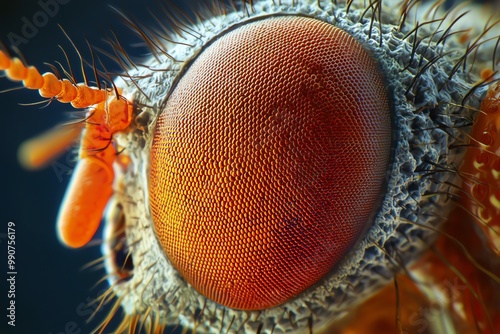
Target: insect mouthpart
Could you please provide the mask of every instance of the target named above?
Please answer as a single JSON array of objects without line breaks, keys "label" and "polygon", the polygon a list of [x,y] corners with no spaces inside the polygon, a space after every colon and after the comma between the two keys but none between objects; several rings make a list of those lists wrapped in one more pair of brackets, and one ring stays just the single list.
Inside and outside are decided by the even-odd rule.
[{"label": "insect mouthpart", "polygon": [[104,264],[108,273],[108,280],[111,286],[123,281],[129,281],[133,275],[134,265],[129,244],[126,233],[126,225],[125,216],[123,212],[123,207],[112,198],[108,206],[106,217],[106,223],[104,231],[104,241],[101,248],[103,254],[105,258]]}]

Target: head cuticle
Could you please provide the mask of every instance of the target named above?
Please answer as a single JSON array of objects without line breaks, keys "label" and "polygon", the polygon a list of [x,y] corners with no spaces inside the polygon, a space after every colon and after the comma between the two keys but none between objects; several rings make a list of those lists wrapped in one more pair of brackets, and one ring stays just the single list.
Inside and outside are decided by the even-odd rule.
[{"label": "head cuticle", "polygon": [[[440,51],[421,43],[413,57],[411,40],[402,40],[403,34],[396,31],[397,22],[395,17],[383,16],[384,20],[393,22],[382,26],[383,47],[379,48],[379,25],[373,25],[370,39],[368,35],[370,13],[357,23],[363,10],[352,7],[348,15],[343,8],[334,9],[332,4],[321,10],[315,3],[294,6],[276,6],[270,0],[255,4],[257,16],[293,12],[322,19],[348,32],[373,52],[383,70],[392,93],[394,122],[398,128],[393,160],[390,169],[389,190],[376,216],[374,224],[333,275],[328,278],[325,286],[301,294],[302,301],[287,303],[287,311],[292,313],[298,327],[307,328],[306,323],[312,311],[316,322],[326,321],[334,315],[340,318],[349,307],[361,301],[360,295],[369,296],[372,292],[392,279],[398,268],[386,254],[396,255],[395,251],[410,262],[420,250],[422,233],[432,239],[435,232],[417,227],[403,221],[420,222],[423,212],[444,210],[436,198],[422,199],[426,193],[443,191],[445,186],[424,179],[415,186],[415,177],[420,169],[432,168],[428,161],[449,166],[455,158],[447,153],[453,139],[442,130],[426,131],[416,134],[411,126],[417,122],[430,129],[436,126],[436,121],[460,138],[449,114],[450,102],[460,104],[460,99],[472,88],[466,73],[459,72],[448,81],[449,59],[445,58],[419,77],[417,96],[405,97],[406,88],[418,71],[420,56],[430,59]],[[119,144],[126,148],[132,160],[131,166],[121,178],[124,190],[117,195],[127,217],[141,217],[137,219],[127,219],[127,237],[130,243],[135,240],[134,261],[138,275],[115,287],[117,294],[125,296],[122,304],[129,315],[151,308],[160,309],[165,322],[172,324],[179,322],[186,326],[192,325],[194,316],[203,308],[205,314],[199,315],[198,329],[210,332],[219,332],[222,307],[200,295],[190,287],[173,267],[161,248],[154,231],[148,199],[149,157],[156,121],[163,108],[175,77],[182,69],[181,63],[176,64],[165,57],[163,65],[153,59],[147,64],[153,68],[164,68],[167,63],[175,70],[152,72],[146,68],[130,72],[146,95],[153,97],[154,105],[132,84],[119,83],[125,94],[132,94],[132,100],[144,104],[140,112],[149,114],[149,122],[139,135],[133,131],[115,136]],[[232,329],[242,326],[252,333],[264,322],[262,333],[275,333],[294,332],[282,306],[259,312],[227,310],[224,319],[232,319]],[[212,24],[203,25],[204,35],[187,41],[195,47],[176,46],[168,52],[177,60],[188,61],[198,53],[206,43],[228,28],[245,20],[237,13],[229,13],[225,19],[215,18]],[[476,108],[485,89],[479,89],[467,103]],[[426,217],[425,223],[433,227],[439,226],[443,219]],[[444,181],[452,177],[445,172],[435,177]],[[139,147],[137,136],[142,136],[144,143]],[[413,58],[407,70],[401,71]],[[404,238],[394,238],[402,233]]]}]

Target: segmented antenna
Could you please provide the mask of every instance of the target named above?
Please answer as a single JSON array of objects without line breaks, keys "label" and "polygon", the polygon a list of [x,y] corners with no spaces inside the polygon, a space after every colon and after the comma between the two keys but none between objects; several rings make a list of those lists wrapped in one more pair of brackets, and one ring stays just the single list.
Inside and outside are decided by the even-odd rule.
[{"label": "segmented antenna", "polygon": [[[106,205],[113,192],[114,172],[112,166],[117,154],[112,138],[115,133],[126,129],[131,124],[133,104],[121,96],[121,91],[116,87],[112,89],[90,86],[85,74],[85,83],[75,84],[76,80],[72,74],[72,80],[64,79],[52,72],[47,72],[42,75],[35,66],[27,66],[18,58],[10,58],[5,51],[0,50],[0,70],[5,71],[6,77],[14,81],[22,81],[25,88],[38,91],[42,97],[57,100],[63,103],[70,103],[75,108],[88,108],[80,143],[79,161],[74,172],[59,213],[58,222],[59,237],[64,244],[71,247],[82,247],[90,241],[98,228]],[[74,131],[64,132],[57,131],[43,136],[43,144],[41,138],[22,145],[21,161],[31,169],[41,166],[67,147],[61,144],[62,139],[66,145],[70,143],[81,133],[81,128],[74,127]],[[83,72],[83,61],[78,51],[79,56]],[[98,81],[94,59],[94,73]],[[54,66],[53,71],[57,73]]]}]

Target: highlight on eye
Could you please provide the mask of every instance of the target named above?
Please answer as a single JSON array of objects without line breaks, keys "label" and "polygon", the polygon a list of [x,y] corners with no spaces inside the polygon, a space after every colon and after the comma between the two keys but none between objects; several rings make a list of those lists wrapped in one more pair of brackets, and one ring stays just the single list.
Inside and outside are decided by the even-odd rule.
[{"label": "highlight on eye", "polygon": [[[96,301],[99,309],[114,300],[108,316],[97,327],[95,332],[170,333],[182,326],[184,333],[494,333],[500,326],[500,212],[498,135],[500,19],[471,20],[477,8],[464,6],[447,8],[444,1],[428,2],[416,0],[278,1],[236,1],[201,3],[190,17],[165,0],[162,15],[152,15],[152,22],[135,22],[124,13],[115,10],[151,53],[149,59],[133,60],[115,35],[107,39],[112,51],[98,50],[124,70],[111,81],[111,73],[97,65],[92,46],[90,61],[84,60],[77,51],[85,82],[78,85],[69,62],[43,74],[8,53],[7,47],[0,51],[0,68],[10,80],[22,81],[26,88],[39,90],[42,97],[86,109],[86,117],[64,131],[57,130],[25,144],[20,157],[30,167],[42,166],[81,133],[78,166],[60,210],[58,226],[61,239],[67,246],[80,247],[92,240],[106,208],[103,259],[110,288]],[[96,86],[91,86],[84,72],[88,66],[94,74]],[[121,309],[124,315],[116,329],[109,325]]]}]

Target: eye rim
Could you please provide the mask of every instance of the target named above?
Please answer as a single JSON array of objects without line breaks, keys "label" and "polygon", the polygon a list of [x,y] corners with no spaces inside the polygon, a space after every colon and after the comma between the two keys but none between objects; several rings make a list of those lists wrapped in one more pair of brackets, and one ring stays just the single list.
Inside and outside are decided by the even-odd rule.
[{"label": "eye rim", "polygon": [[[388,262],[390,266],[391,259],[387,259],[388,255],[387,253],[380,255],[386,259],[385,263],[386,262]],[[397,86],[392,85],[390,86],[396,90],[398,90],[401,92],[403,91],[401,87],[397,87]],[[399,105],[396,102],[395,105],[400,107],[401,108],[407,106],[407,103],[403,103]],[[281,319],[283,316],[283,314],[280,314],[276,313],[276,315],[275,319]],[[373,251],[378,253],[379,254],[383,251],[375,249]],[[400,125],[401,123],[396,120],[395,124]],[[390,224],[386,224],[386,226],[384,227],[390,228]],[[349,284],[347,284],[346,286],[345,284],[346,289],[349,289]],[[345,273],[345,275],[348,279],[349,277],[348,273]],[[306,300],[306,302],[303,303],[307,305],[308,307],[309,305]],[[392,73],[396,73],[397,75],[397,71],[392,71]],[[401,138],[404,136],[402,135],[398,137]],[[394,267],[399,267],[396,265],[394,265]],[[394,94],[394,96],[399,96],[395,94]],[[402,98],[401,98],[401,100],[406,100]],[[410,224],[406,224],[410,226],[412,225]],[[381,275],[383,274],[381,273],[377,273]],[[375,41],[371,40],[373,42],[376,43]],[[382,54],[383,54],[383,52],[379,53]],[[320,290],[319,295],[321,292]],[[404,162],[405,161],[401,162],[404,163]],[[370,39],[368,39],[369,40],[370,42]],[[402,160],[404,159],[399,159]],[[190,320],[185,320],[188,321]]]},{"label": "eye rim", "polygon": [[[363,223],[359,233],[356,233],[357,237],[353,239],[349,239],[349,246],[345,248],[342,247],[342,252],[338,254],[344,255],[349,253],[352,248],[356,245],[363,236],[363,233],[370,227],[373,217],[375,216],[381,202],[385,188],[387,169],[391,162],[391,158],[390,153],[393,151],[392,148],[394,144],[391,140],[392,136],[392,117],[389,105],[389,97],[385,88],[387,84],[383,77],[383,73],[381,70],[379,65],[374,58],[371,52],[370,52],[361,44],[353,38],[346,32],[332,25],[320,20],[302,15],[294,15],[282,13],[278,15],[261,15],[257,18],[252,18],[247,20],[242,24],[237,24],[223,31],[217,35],[217,38],[213,39],[204,45],[201,52],[199,52],[188,62],[184,63],[184,70],[178,75],[176,83],[172,86],[171,91],[167,100],[167,104],[177,87],[177,85],[184,77],[194,65],[197,60],[199,60],[205,50],[208,54],[209,47],[213,49],[214,43],[224,40],[225,42],[218,46],[226,47],[225,43],[238,43],[242,41],[231,39],[231,36],[239,36],[243,38],[242,36],[248,36],[248,31],[241,28],[246,27],[250,27],[250,29],[257,29],[257,24],[266,24],[266,32],[270,29],[285,29],[287,25],[292,24],[298,28],[296,29],[304,29],[304,33],[308,33],[313,34],[314,29],[321,29],[326,34],[323,36],[315,35],[317,39],[326,38],[333,39],[328,43],[335,43],[334,40],[342,38],[342,45],[348,45],[353,47],[352,54],[354,56],[359,54],[358,60],[367,66],[367,71],[357,71],[356,78],[359,74],[359,78],[368,78],[372,79],[374,84],[376,83],[378,88],[376,90],[378,95],[383,102],[383,106],[377,103],[363,103],[363,106],[366,106],[366,111],[367,118],[372,119],[376,118],[379,123],[375,126],[370,125],[366,125],[366,131],[374,130],[373,134],[378,138],[376,146],[367,139],[372,136],[360,137],[360,140],[366,141],[366,145],[370,145],[371,149],[367,151],[371,152],[372,149],[380,148],[379,161],[383,161],[383,167],[379,163],[373,162],[373,165],[379,166],[381,169],[362,168],[363,171],[370,170],[370,176],[366,182],[372,182],[369,180],[375,179],[377,180],[376,185],[374,183],[372,188],[376,189],[376,194],[370,194],[370,196],[365,199],[370,202],[369,209],[367,213],[367,220],[363,219]],[[167,231],[171,231],[168,226],[173,226],[165,223],[162,219],[167,219],[169,216],[166,209],[164,208],[170,201],[163,196],[158,196],[154,194],[159,190],[161,195],[167,191],[164,187],[169,187],[165,184],[171,184],[170,182],[156,181],[164,176],[168,177],[162,172],[162,168],[165,163],[162,159],[164,157],[166,158],[164,154],[166,151],[162,149],[163,145],[167,142],[170,143],[169,139],[165,140],[162,136],[157,136],[160,131],[166,131],[167,135],[173,130],[165,130],[165,123],[171,123],[163,117],[167,110],[163,110],[158,114],[158,119],[161,119],[160,123],[160,127],[155,129],[153,144],[157,144],[152,147],[150,154],[152,158],[150,162],[150,167],[155,172],[150,174],[150,184],[148,188],[151,188],[151,179],[154,179],[154,190],[149,189],[150,193],[150,198],[153,198],[154,202],[150,204],[150,208],[153,212],[153,219],[158,239],[168,257],[173,256],[170,261],[177,264],[173,266],[179,268],[178,270],[186,275],[185,280],[193,284],[198,291],[204,290],[208,293],[207,298],[209,298],[210,290],[215,295],[217,295],[228,303],[232,303],[248,305],[244,307],[229,306],[225,303],[221,303],[229,308],[248,310],[258,310],[267,309],[278,306],[291,300],[297,297],[296,295],[313,287],[323,280],[323,277],[330,275],[335,271],[336,265],[328,270],[319,280],[314,280],[315,282],[311,284],[308,283],[307,286],[298,293],[294,293],[291,297],[286,298],[280,297],[278,298],[283,298],[283,302],[277,303],[273,302],[274,306],[260,307],[254,307],[252,302],[245,302],[245,298],[234,297],[234,294],[238,295],[238,292],[248,292],[245,284],[241,283],[239,288],[235,289],[230,292],[225,290],[221,285],[201,284],[200,281],[206,281],[206,277],[202,280],[197,274],[193,274],[192,270],[199,274],[202,272],[209,274],[210,271],[205,271],[199,267],[196,267],[198,269],[188,269],[190,266],[184,261],[182,259],[190,255],[183,251],[183,248],[178,245],[175,247],[169,247],[170,244],[165,240],[161,241],[162,235],[164,236],[168,235],[170,241],[177,240],[179,235],[175,236]],[[365,111],[359,104],[352,112],[360,116],[358,117],[350,119],[346,118],[346,122],[350,124],[352,122],[358,124],[366,124],[362,121],[358,122],[354,119],[362,118],[365,113]],[[197,106],[193,111],[202,108],[203,103],[217,103],[219,96],[219,94],[215,94],[210,100],[212,102],[208,102],[210,97],[204,96],[202,104]],[[204,89],[205,85],[193,88],[192,84],[196,85],[197,78],[189,82],[188,87],[197,91]],[[203,76],[203,72],[202,68],[211,68],[211,65],[204,64],[204,67],[198,63],[197,70],[199,71],[193,70],[200,75]],[[317,65],[322,66],[329,67],[323,57],[321,59],[313,58],[323,65]],[[335,60],[343,59],[351,55],[351,51],[344,53]],[[299,276],[304,277],[305,273],[296,269],[297,281]],[[286,286],[278,284],[273,288],[278,289],[279,285],[281,290],[286,290]],[[343,108],[336,109],[332,106],[331,112],[342,112]],[[355,192],[346,194],[348,198],[356,197]],[[262,257],[262,261],[269,259],[264,255],[257,255],[259,259]],[[341,224],[342,221],[347,224],[347,221],[339,220],[334,224],[332,222],[332,227],[336,224]],[[175,171],[174,174],[182,173],[182,169],[177,169],[173,167]],[[252,266],[253,263],[243,262],[242,266]],[[233,276],[224,271],[225,274],[221,274],[223,277],[218,278]],[[186,124],[190,122],[184,117],[180,124],[184,124],[186,120]],[[359,190],[361,192],[365,192],[369,193],[369,189],[364,188]],[[345,240],[336,240],[337,243],[344,245]],[[279,270],[283,269],[281,265],[278,263],[275,269]],[[215,260],[209,257],[204,259],[202,262]],[[352,85],[356,86],[360,83],[355,84],[351,81],[348,82],[349,87]],[[225,96],[232,96],[231,92],[227,95],[222,91],[219,92]],[[348,68],[355,72],[354,66],[348,65]],[[364,89],[356,92],[356,94],[361,93],[365,93]],[[352,225],[352,230],[357,229],[358,225]],[[304,41],[304,47],[309,47],[309,44]],[[217,68],[219,62],[217,62],[212,64]],[[172,187],[171,191],[175,192],[177,187]],[[219,55],[224,58],[227,53],[224,53]],[[259,290],[263,295],[267,295],[264,291]],[[329,73],[335,73],[334,69],[330,68],[331,72]],[[377,104],[377,108],[370,108],[375,104]],[[195,138],[197,130],[195,129],[190,135],[194,132]],[[359,198],[364,198],[362,194],[358,194]],[[289,286],[292,286],[294,282],[288,282]],[[367,149],[361,148],[359,150],[364,152]],[[265,87],[266,83],[262,82],[262,87]],[[170,161],[167,165],[171,165],[174,161]],[[184,100],[185,104],[189,104],[189,101]],[[196,163],[196,161],[192,161],[193,167]],[[249,272],[242,270],[245,274],[249,274]],[[170,110],[176,115],[177,111]],[[338,196],[342,196],[344,195],[338,192]],[[336,260],[335,264],[343,260]],[[226,50],[225,52],[233,52],[231,47],[231,51]],[[341,143],[343,138],[338,138]],[[256,270],[260,269],[258,265],[255,269]],[[265,299],[260,302],[265,304]],[[338,49],[338,45],[335,45],[335,49]],[[330,95],[334,95],[334,93],[330,91]],[[178,221],[172,225],[175,225],[181,221]],[[246,242],[242,239],[238,239],[242,242]],[[282,250],[278,246],[277,251]],[[276,284],[270,281],[269,281],[269,284]],[[287,58],[292,55],[286,54]],[[330,55],[333,57],[333,54],[338,54],[336,52]],[[220,109],[221,114],[225,112]],[[173,149],[171,148],[167,150],[169,152]],[[197,228],[192,225],[193,230]],[[235,279],[237,285],[239,280]],[[225,38],[226,36],[230,38],[229,40]],[[295,39],[290,43],[295,43]],[[369,90],[365,92],[369,95]],[[383,135],[381,135],[380,131],[383,131]],[[155,156],[160,156],[157,160]],[[176,182],[173,178],[171,182]],[[177,252],[172,250],[177,248]],[[281,273],[286,274],[286,270]],[[340,225],[337,228],[342,229]],[[314,245],[318,243],[313,241]],[[284,293],[278,295],[281,297]],[[256,297],[258,300],[262,300],[260,298]],[[346,218],[351,215],[347,214]],[[327,233],[328,229],[323,232]],[[365,62],[367,58],[370,60]],[[207,127],[206,131],[210,131]],[[196,152],[194,156],[198,156]],[[200,170],[204,167],[200,166]],[[365,175],[364,173],[360,173],[361,175]],[[182,211],[182,207],[178,209]],[[345,210],[346,212],[350,212],[349,210]],[[255,289],[257,290],[260,288],[256,287]],[[251,90],[251,87],[246,87]],[[191,180],[196,183],[196,180]],[[181,257],[176,257],[177,254]],[[180,112],[183,114],[184,110]],[[198,140],[194,139],[196,143]],[[153,150],[154,147],[158,149]],[[251,191],[247,189],[248,193]],[[224,264],[219,262],[218,262],[218,264]],[[334,126],[335,122],[331,125]],[[312,29],[309,27],[315,27]],[[300,37],[296,38],[300,40]],[[253,60],[249,62],[253,63]],[[357,64],[357,61],[353,62]],[[352,62],[348,63],[352,65]],[[207,101],[204,101],[206,97]],[[268,101],[267,97],[265,101]],[[210,113],[210,110],[206,111]],[[199,130],[205,133],[205,131]],[[200,137],[199,140],[203,140]],[[218,143],[217,145],[214,147],[218,147]],[[203,154],[200,151],[199,154]],[[342,152],[336,152],[339,154]],[[190,166],[189,162],[187,166]],[[352,181],[356,183],[356,180]],[[283,205],[286,203],[280,203]],[[365,210],[360,208],[359,210]],[[213,217],[211,218],[215,219],[217,218]],[[357,217],[353,217],[355,220]],[[188,228],[189,231],[192,228]],[[302,241],[306,242],[308,241],[304,240]],[[201,252],[202,255],[205,252]],[[221,297],[222,294],[225,297]],[[217,300],[217,297],[213,299]],[[292,33],[293,31],[288,30]],[[204,59],[207,60],[206,56]],[[168,248],[171,252],[169,253]],[[339,177],[339,179],[344,177]],[[195,265],[191,266],[195,267]]]}]

